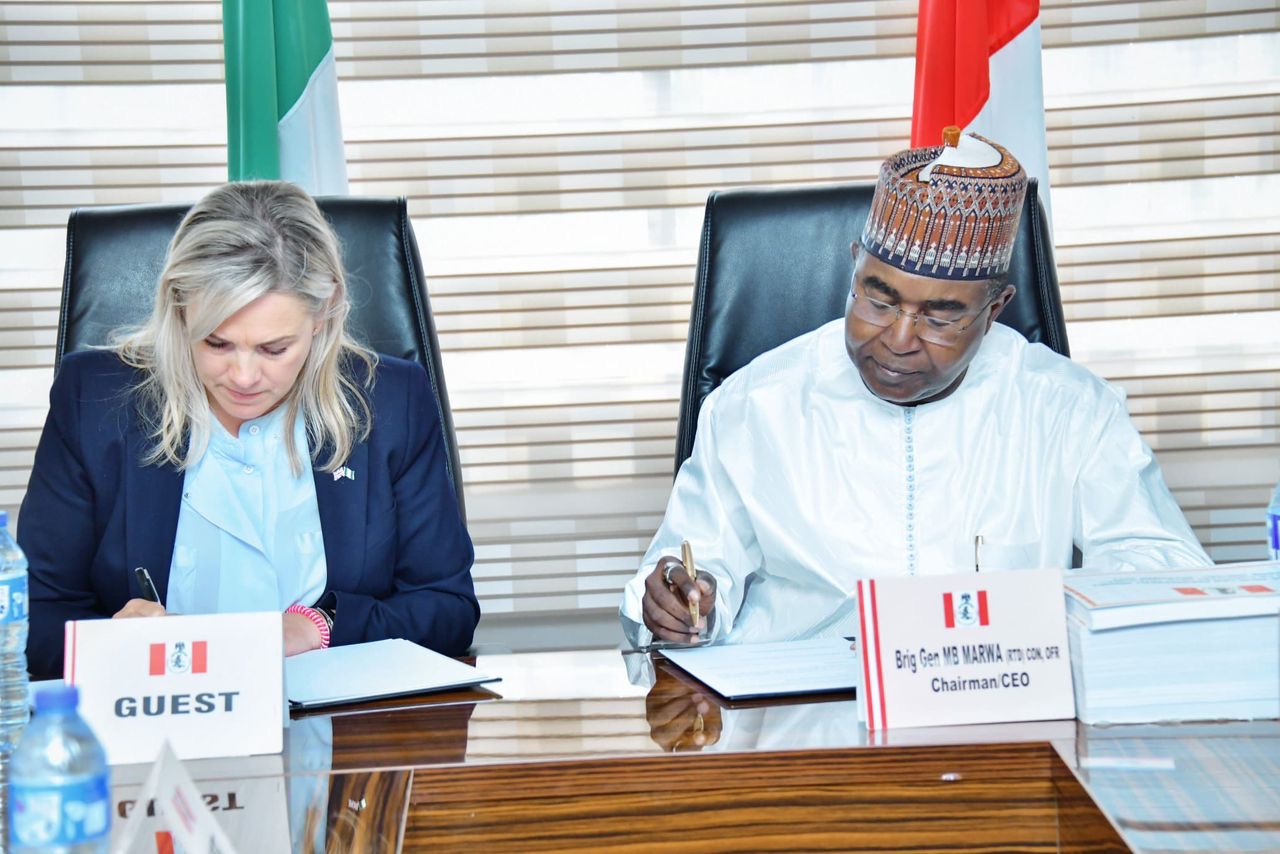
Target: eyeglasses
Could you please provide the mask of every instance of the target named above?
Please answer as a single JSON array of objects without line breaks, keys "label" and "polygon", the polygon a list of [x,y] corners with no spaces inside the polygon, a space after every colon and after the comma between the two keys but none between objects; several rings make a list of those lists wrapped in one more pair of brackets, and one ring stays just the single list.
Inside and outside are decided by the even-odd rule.
[{"label": "eyeglasses", "polygon": [[879,327],[891,327],[904,315],[910,319],[915,335],[922,340],[936,345],[949,347],[957,344],[962,335],[974,325],[977,318],[995,301],[994,296],[975,312],[955,319],[944,319],[925,314],[908,312],[894,305],[858,293],[856,284],[852,291],[852,310],[855,316],[866,322]]}]

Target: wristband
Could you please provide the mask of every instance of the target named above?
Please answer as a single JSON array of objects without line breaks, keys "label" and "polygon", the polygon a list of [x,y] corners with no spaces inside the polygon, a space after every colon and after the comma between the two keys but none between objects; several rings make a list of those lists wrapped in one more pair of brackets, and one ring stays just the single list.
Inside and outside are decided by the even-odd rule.
[{"label": "wristband", "polygon": [[294,603],[284,613],[294,613],[304,616],[316,626],[321,640],[320,649],[327,649],[330,645],[331,636],[328,623],[320,612],[313,608]]},{"label": "wristband", "polygon": [[335,615],[332,610],[318,605],[314,606],[314,608],[324,619],[331,634],[333,630]]}]

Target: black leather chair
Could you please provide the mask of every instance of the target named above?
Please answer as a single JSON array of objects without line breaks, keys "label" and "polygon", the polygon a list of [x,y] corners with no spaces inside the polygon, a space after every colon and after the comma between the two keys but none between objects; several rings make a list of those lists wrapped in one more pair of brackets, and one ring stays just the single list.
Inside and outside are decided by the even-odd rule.
[{"label": "black leather chair", "polygon": [[[849,244],[860,236],[872,199],[874,184],[735,190],[711,193],[706,204],[686,353],[675,458],[676,471],[692,451],[699,412],[704,398],[731,374],[762,353],[843,315],[854,269]],[[1069,355],[1060,295],[1047,222],[1034,179],[1029,188],[1010,270],[1010,280],[1018,292],[997,320],[1064,355]]]},{"label": "black leather chair", "polygon": [[[319,206],[337,230],[352,303],[350,330],[356,339],[375,351],[418,361],[427,369],[444,430],[450,478],[465,522],[458,451],[434,323],[427,295],[421,259],[403,198],[333,198],[318,198]],[[153,205],[74,210],[69,218],[63,289],[55,367],[65,353],[107,343],[112,333],[120,327],[141,323],[149,313],[170,240],[189,205]]]}]

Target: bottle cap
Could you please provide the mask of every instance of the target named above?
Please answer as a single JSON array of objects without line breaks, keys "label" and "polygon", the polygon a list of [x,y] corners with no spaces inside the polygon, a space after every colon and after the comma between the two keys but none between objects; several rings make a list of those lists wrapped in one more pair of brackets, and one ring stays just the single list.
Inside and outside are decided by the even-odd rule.
[{"label": "bottle cap", "polygon": [[35,699],[35,705],[37,714],[46,712],[73,711],[78,707],[79,692],[77,687],[64,684],[57,684],[42,689],[37,692]]}]

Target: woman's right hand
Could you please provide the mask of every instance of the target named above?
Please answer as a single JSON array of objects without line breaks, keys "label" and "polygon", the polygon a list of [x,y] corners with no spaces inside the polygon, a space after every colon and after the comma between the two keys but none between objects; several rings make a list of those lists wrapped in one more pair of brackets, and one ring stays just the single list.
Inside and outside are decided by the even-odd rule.
[{"label": "woman's right hand", "polygon": [[166,616],[166,610],[158,603],[139,598],[135,598],[128,601],[123,608],[113,615],[113,619],[143,617],[149,617]]}]

